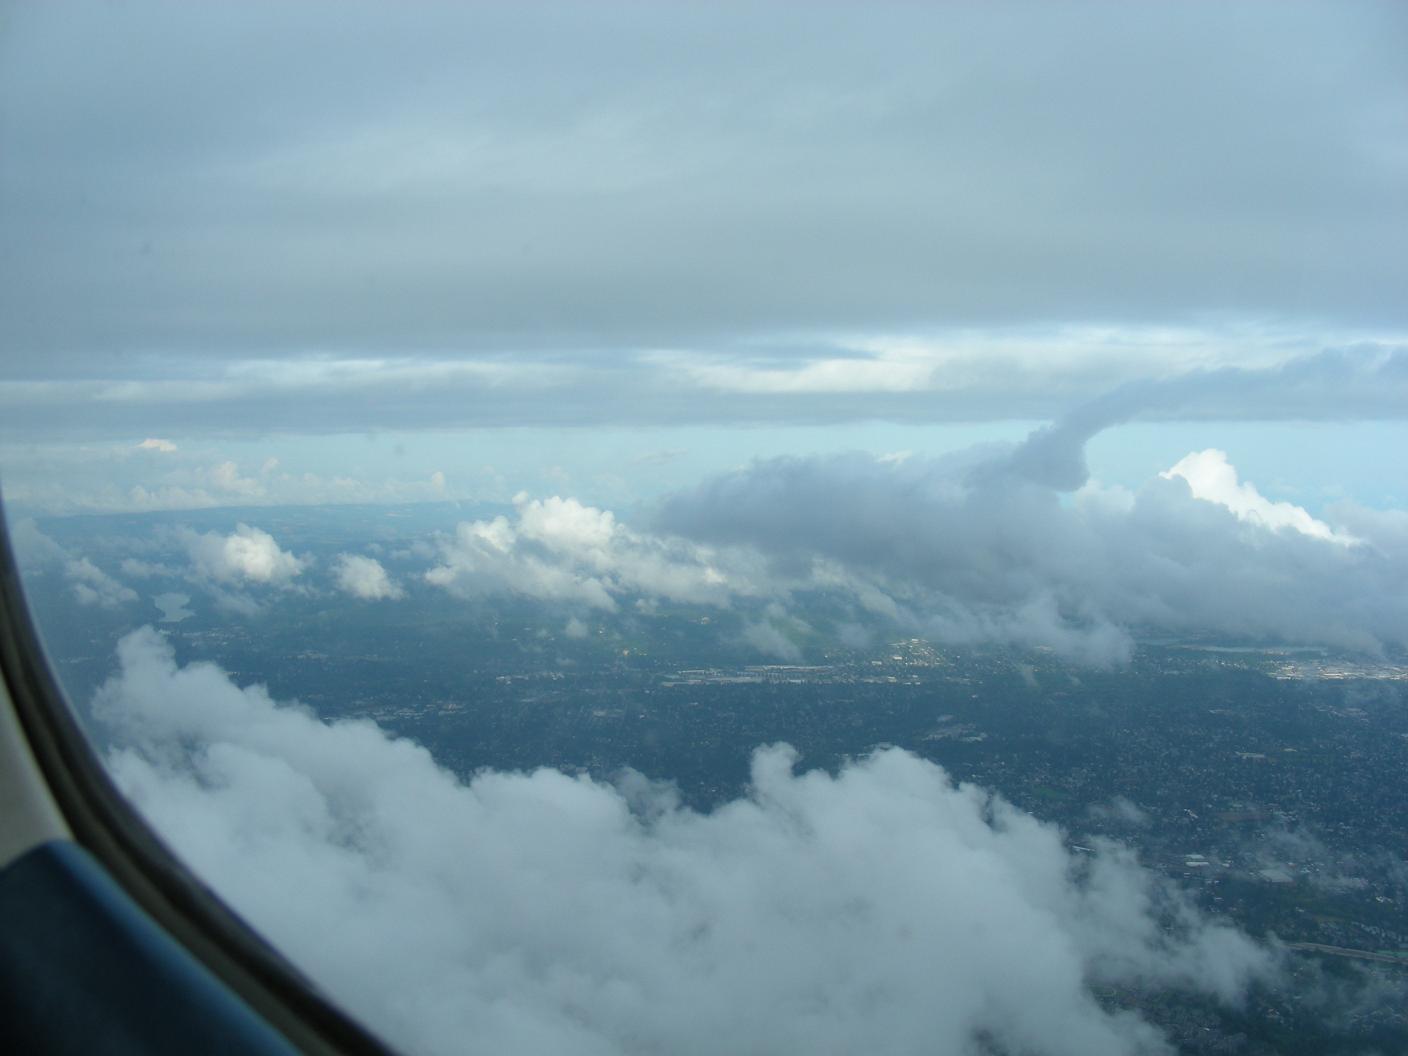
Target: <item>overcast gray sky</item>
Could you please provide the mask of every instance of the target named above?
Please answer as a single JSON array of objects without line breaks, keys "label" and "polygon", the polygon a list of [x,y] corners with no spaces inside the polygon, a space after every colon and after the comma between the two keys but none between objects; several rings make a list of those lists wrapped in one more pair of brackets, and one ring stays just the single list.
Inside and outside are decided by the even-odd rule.
[{"label": "overcast gray sky", "polygon": [[[7,5],[0,40],[0,400],[11,433],[322,429],[541,423],[1046,418],[1125,379],[1215,365],[1267,366],[1327,348],[1394,347],[1408,327],[1403,236],[1408,226],[1408,12],[1400,4],[791,6],[515,5],[185,5]],[[1385,409],[1324,401],[1321,415],[1383,416]]]}]

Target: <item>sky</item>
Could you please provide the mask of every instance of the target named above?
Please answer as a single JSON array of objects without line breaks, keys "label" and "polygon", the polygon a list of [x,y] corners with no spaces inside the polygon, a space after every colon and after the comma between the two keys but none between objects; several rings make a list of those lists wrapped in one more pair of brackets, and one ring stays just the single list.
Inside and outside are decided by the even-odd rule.
[{"label": "sky", "polygon": [[[469,597],[517,593],[610,611],[635,599],[773,605],[790,621],[808,590],[838,590],[869,615],[948,641],[1047,646],[1083,663],[1123,663],[1138,632],[1244,635],[1381,652],[1408,644],[1408,304],[1408,65],[1402,4],[1337,4],[571,5],[420,5],[415,19],[380,5],[8,5],[0,46],[0,471],[14,517],[239,507],[242,525],[284,551],[250,510],[284,504],[457,503],[461,522],[412,567],[373,567],[348,554],[336,579],[389,599],[405,578]],[[174,536],[166,563],[248,613],[261,602]],[[137,588],[91,554],[46,552],[100,603]],[[758,637],[786,655],[778,626]]]},{"label": "sky", "polygon": [[[1408,643],[1408,7],[1398,3],[557,5],[139,4],[0,5],[0,478],[23,562],[56,569],[77,603],[131,612],[155,589],[253,621],[293,590],[365,605],[411,605],[424,590],[461,598],[527,597],[560,607],[565,632],[639,604],[739,606],[760,658],[795,661],[800,629],[847,639],[848,627],[810,627],[805,598],[828,591],[856,620],[949,643],[1049,648],[1075,665],[1120,666],[1145,632],[1315,644],[1382,655]],[[229,899],[339,996],[413,1051],[454,1051],[469,1029],[504,1051],[922,1051],[970,1052],[985,1038],[1018,1051],[1162,1052],[1152,1027],[1099,1006],[1090,987],[1106,982],[1199,989],[1232,1003],[1275,972],[1276,953],[1191,910],[1115,845],[1077,860],[1057,832],[902,750],[882,751],[831,774],[806,771],[785,746],[758,746],[750,792],[706,816],[638,774],[610,785],[548,771],[457,778],[368,723],[328,724],[206,664],[182,665],[150,628],[125,637],[99,700],[120,785]],[[271,533],[258,508],[284,504],[459,502],[459,525],[397,556],[367,549],[320,562]],[[46,536],[48,515],[239,507],[227,528],[168,527],[120,558]],[[1169,904],[1183,927],[1159,930]]]},{"label": "sky", "polygon": [[[1313,384],[1249,385],[1143,408],[1095,466],[1100,479],[1131,486],[1206,446],[1257,460],[1256,479],[1318,505],[1338,497],[1402,503],[1402,474],[1365,456],[1404,443],[1405,232],[1408,228],[1408,71],[1402,58],[1408,16],[1397,3],[1209,5],[866,5],[422,5],[415,18],[368,4],[217,5],[7,4],[0,33],[0,446],[9,501],[47,511],[150,506],[161,483],[189,490],[229,460],[249,480],[273,457],[293,479],[356,480],[363,496],[418,495],[437,471],[457,498],[547,488],[566,472],[588,500],[628,504],[762,455],[850,449],[936,453],[1025,432],[1119,386],[1199,372],[1266,372],[1330,356]],[[1221,433],[1250,421],[1274,431],[1244,456]],[[1171,439],[1182,422],[1205,423],[1205,435],[1175,451]],[[252,490],[208,481],[209,503]],[[339,490],[304,485],[283,487],[321,501]],[[150,438],[178,450],[132,450]]]}]

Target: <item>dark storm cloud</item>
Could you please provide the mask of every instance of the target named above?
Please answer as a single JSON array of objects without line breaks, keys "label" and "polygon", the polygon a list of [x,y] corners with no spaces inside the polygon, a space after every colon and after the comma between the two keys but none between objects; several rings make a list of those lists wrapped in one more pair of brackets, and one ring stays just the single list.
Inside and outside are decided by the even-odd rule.
[{"label": "dark storm cloud", "polygon": [[[612,349],[715,348],[753,335],[1101,321],[1162,324],[1225,317],[1311,321],[1332,331],[1403,328],[1408,177],[1403,10],[1399,5],[883,7],[418,6],[414,15],[368,5],[141,5],[14,6],[0,41],[0,327],[10,379],[134,382],[239,387],[219,366],[232,358],[426,354],[432,358],[525,350],[594,371]],[[219,406],[222,424],[279,417],[278,391]],[[667,417],[688,398],[647,389],[649,413]],[[465,417],[492,410],[494,398],[464,384]],[[374,403],[363,394],[333,391],[351,419]],[[153,397],[174,425],[190,392]],[[392,386],[392,418],[427,402]],[[551,391],[545,418],[570,416],[562,391]],[[608,385],[619,408],[640,403],[635,388]]]}]

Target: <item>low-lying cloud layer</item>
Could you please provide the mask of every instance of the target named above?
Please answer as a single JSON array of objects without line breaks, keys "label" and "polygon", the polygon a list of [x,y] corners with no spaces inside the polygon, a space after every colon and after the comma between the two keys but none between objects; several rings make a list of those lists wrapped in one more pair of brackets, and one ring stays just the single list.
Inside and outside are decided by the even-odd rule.
[{"label": "low-lying cloud layer", "polygon": [[[407,604],[429,587],[469,600],[511,595],[561,607],[551,618],[569,620],[672,603],[735,610],[742,622],[720,631],[765,656],[792,663],[806,658],[809,643],[867,641],[877,633],[919,634],[941,643],[1051,649],[1073,663],[1101,666],[1124,663],[1139,635],[1193,635],[1329,646],[1373,653],[1408,646],[1408,514],[1341,503],[1316,517],[1295,503],[1265,497],[1219,449],[1191,452],[1136,491],[1104,487],[1086,478],[1080,437],[1091,428],[1077,418],[1036,430],[1022,445],[979,447],[942,457],[853,454],[765,460],[676,494],[658,508],[651,531],[621,523],[612,512],[568,497],[517,498],[510,514],[460,523],[452,535],[424,538],[382,560],[365,555],[340,553],[323,575],[262,528],[240,522],[230,534],[181,529],[156,537],[142,556],[117,562],[122,578],[180,580],[209,594],[220,608],[253,616],[282,593],[335,590],[363,599]],[[98,560],[68,552],[26,520],[16,525],[16,545],[28,567],[59,569],[79,602],[112,608],[136,600],[136,594]]]},{"label": "low-lying cloud layer", "polygon": [[769,556],[773,575],[801,584],[830,576],[872,614],[882,614],[944,642],[1046,646],[1078,662],[1106,664],[1125,660],[1139,631],[1263,638],[1375,651],[1408,644],[1408,547],[1392,516],[1345,508],[1341,513],[1354,527],[1335,528],[1290,503],[1268,501],[1217,451],[1196,452],[1134,494],[1088,482],[1082,458],[1082,425],[1062,423],[1040,430],[1016,449],[972,450],[958,457],[887,460],[858,455],[769,460],[715,479],[666,502],[658,521],[669,532],[706,543],[755,549]]},{"label": "low-lying cloud layer", "polygon": [[750,793],[705,815],[681,807],[670,789],[629,772],[614,786],[556,772],[481,773],[466,785],[438,767],[422,747],[389,737],[369,721],[325,723],[296,706],[278,704],[259,686],[240,688],[212,664],[177,665],[167,644],[148,628],[120,642],[120,671],[100,692],[94,706],[112,736],[109,761],[119,783],[181,854],[294,960],[376,1028],[412,1052],[454,1053],[472,1039],[477,1050],[515,1053],[976,1052],[981,1039],[1005,1051],[1081,1056],[1168,1051],[1155,1030],[1131,1012],[1106,1012],[1091,994],[1098,983],[1185,988],[1234,1002],[1252,980],[1273,973],[1273,956],[1234,930],[1206,919],[1113,844],[1085,857],[1066,852],[1060,833],[974,786],[954,786],[942,770],[898,749],[884,750],[831,774],[797,771],[795,753],[781,745],[756,752]]},{"label": "low-lying cloud layer", "polygon": [[663,503],[653,533],[629,529],[605,511],[568,498],[517,501],[515,517],[462,523],[440,546],[441,561],[424,579],[466,597],[504,593],[610,611],[626,599],[769,607],[765,620],[750,617],[742,639],[764,655],[795,662],[803,655],[786,630],[797,625],[808,595],[821,592],[850,608],[837,636],[867,625],[921,634],[949,644],[1048,648],[1079,664],[1108,665],[1127,661],[1138,633],[1213,635],[1333,646],[1372,652],[1408,645],[1408,536],[1399,513],[1343,506],[1330,510],[1332,525],[1290,502],[1269,500],[1217,449],[1191,453],[1135,493],[1090,482],[1082,459],[1085,439],[1123,411],[1114,398],[1035,432],[1017,447],[974,448],[946,457],[846,455],[766,460],[710,480]]}]

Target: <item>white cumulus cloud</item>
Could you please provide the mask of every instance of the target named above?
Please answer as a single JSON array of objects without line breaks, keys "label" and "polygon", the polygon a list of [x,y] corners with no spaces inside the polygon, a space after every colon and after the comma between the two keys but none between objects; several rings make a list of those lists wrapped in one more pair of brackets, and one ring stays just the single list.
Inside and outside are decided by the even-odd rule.
[{"label": "white cumulus cloud", "polygon": [[161,636],[144,627],[119,644],[120,672],[98,693],[94,710],[113,734],[109,762],[118,782],[176,849],[249,919],[340,1000],[411,1053],[459,1053],[469,1037],[483,1051],[520,1053],[967,1052],[984,1039],[1006,1051],[1078,1056],[1166,1052],[1157,1031],[1132,1012],[1103,1009],[1091,987],[1124,983],[1201,991],[1235,1002],[1251,980],[1273,972],[1273,957],[1236,930],[1207,919],[1113,843],[1087,857],[1068,854],[1060,833],[974,786],[953,784],[940,768],[894,748],[828,772],[797,772],[795,752],[782,745],[757,751],[749,793],[704,815],[681,806],[670,788],[630,774],[613,786],[547,769],[529,773],[483,772],[466,784],[437,766],[423,747],[390,737],[368,720],[324,723],[302,708],[275,703],[261,686],[239,688],[213,664],[178,666]]},{"label": "white cumulus cloud", "polygon": [[188,531],[182,536],[197,575],[223,583],[254,583],[270,585],[284,585],[304,571],[308,561],[283,550],[269,533],[240,522],[234,532],[226,535],[215,532],[200,534]]},{"label": "white cumulus cloud", "polygon": [[395,599],[404,596],[404,590],[391,579],[383,565],[376,559],[364,556],[344,553],[339,555],[334,570],[335,579],[340,589],[356,597],[369,600]]},{"label": "white cumulus cloud", "polygon": [[136,445],[139,450],[146,450],[164,453],[174,453],[178,451],[177,445],[170,440],[158,438],[147,438]]},{"label": "white cumulus cloud", "polygon": [[1264,497],[1252,483],[1239,481],[1237,470],[1229,461],[1226,453],[1216,448],[1188,454],[1161,476],[1167,479],[1176,477],[1184,479],[1196,498],[1222,505],[1242,520],[1275,530],[1290,529],[1312,537],[1349,545],[1358,541],[1353,537],[1336,531],[1327,524],[1313,517],[1304,508],[1285,501],[1272,501]]},{"label": "white cumulus cloud", "polygon": [[735,593],[752,591],[749,580],[726,574],[710,549],[682,540],[637,532],[618,523],[613,513],[567,498],[531,499],[522,494],[516,496],[514,520],[504,517],[459,524],[454,537],[441,543],[440,563],[425,574],[426,581],[463,595],[509,592],[545,600],[570,602],[613,611],[620,595],[641,595],[686,602],[722,605]]}]

